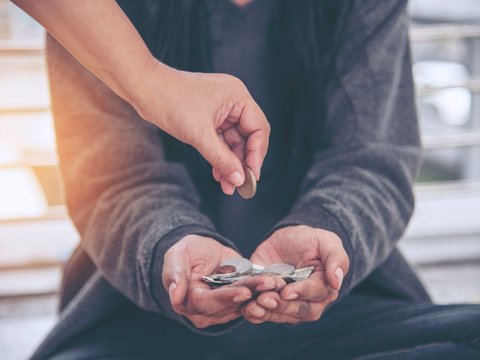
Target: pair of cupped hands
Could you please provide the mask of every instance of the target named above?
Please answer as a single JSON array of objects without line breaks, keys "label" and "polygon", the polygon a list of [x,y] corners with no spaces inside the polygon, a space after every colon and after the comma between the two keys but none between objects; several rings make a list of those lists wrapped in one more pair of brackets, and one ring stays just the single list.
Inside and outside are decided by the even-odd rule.
[{"label": "pair of cupped hands", "polygon": [[[264,275],[252,277],[221,288],[212,288],[202,280],[202,276],[212,274],[224,260],[243,256],[232,249],[211,238],[197,235],[188,235],[171,247],[165,255],[162,273],[163,284],[169,294],[174,311],[188,318],[198,329],[226,323],[242,316],[254,324],[268,321],[280,323],[293,323],[318,320],[327,306],[337,298],[344,277],[348,270],[349,260],[339,237],[331,232],[302,225],[287,227],[277,230],[256,249],[249,260],[258,265],[286,263],[299,267],[315,264],[315,270],[308,279],[287,285],[283,279]],[[175,70],[156,62],[143,89],[134,106],[142,117],[178,139],[195,147],[212,166],[213,177],[219,182],[224,193],[231,195],[245,180],[244,166],[249,167],[259,181],[261,169],[268,147],[270,127],[265,115],[242,82],[233,76],[225,74],[194,73]]]},{"label": "pair of cupped hands", "polygon": [[204,328],[214,325],[223,324],[243,316],[246,320],[256,324],[267,322],[295,324],[301,322],[318,320],[328,305],[337,299],[343,279],[349,268],[349,259],[345,251],[340,238],[332,232],[303,225],[280,228],[256,248],[250,259],[254,264],[265,265],[277,263],[287,263],[298,267],[314,265],[315,269],[308,279],[288,284],[280,277],[271,277],[264,274],[245,279],[232,284],[217,288],[212,288],[202,280],[202,275],[208,275],[215,272],[216,268],[225,260],[242,256],[232,248],[225,246],[212,238],[196,235],[188,235],[171,247],[165,254],[162,276],[163,284],[169,294],[171,303],[175,312],[184,316],[197,328]]}]

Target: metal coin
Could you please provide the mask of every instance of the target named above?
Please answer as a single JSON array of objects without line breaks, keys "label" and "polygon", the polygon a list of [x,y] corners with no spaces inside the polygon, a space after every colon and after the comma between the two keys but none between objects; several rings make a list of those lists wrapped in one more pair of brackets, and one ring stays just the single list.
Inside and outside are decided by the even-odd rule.
[{"label": "metal coin", "polygon": [[223,280],[215,279],[211,277],[207,276],[202,276],[203,281],[207,283],[212,286],[222,286],[228,284]]},{"label": "metal coin", "polygon": [[236,270],[235,266],[231,265],[221,265],[223,266],[219,266],[216,270],[216,273],[221,274],[225,274],[232,273],[236,272]]},{"label": "metal coin", "polygon": [[288,275],[294,272],[295,268],[293,265],[287,264],[273,264],[265,267],[264,272],[265,273],[273,275]]},{"label": "metal coin", "polygon": [[228,259],[221,263],[219,267],[228,266],[232,266],[236,269],[236,273],[239,274],[244,274],[250,272],[252,269],[252,264],[249,259],[243,258],[231,258],[233,259]]},{"label": "metal coin", "polygon": [[242,185],[237,188],[237,190],[240,196],[245,199],[250,199],[254,197],[256,192],[257,186],[257,184],[255,176],[253,172],[250,168],[246,167],[244,167],[245,179],[244,183]]},{"label": "metal coin", "polygon": [[307,279],[311,274],[313,271],[315,267],[313,266],[309,266],[307,267],[306,267],[295,269],[295,271],[287,276],[289,278],[294,281],[299,281]]},{"label": "metal coin", "polygon": [[238,276],[221,279],[222,285],[226,285],[231,284],[244,279],[251,277],[251,275],[240,275]]}]

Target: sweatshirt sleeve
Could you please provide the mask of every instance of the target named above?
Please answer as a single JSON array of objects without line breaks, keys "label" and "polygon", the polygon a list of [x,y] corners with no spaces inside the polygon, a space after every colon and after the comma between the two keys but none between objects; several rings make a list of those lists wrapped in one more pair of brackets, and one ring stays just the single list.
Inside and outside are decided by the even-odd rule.
[{"label": "sweatshirt sleeve", "polygon": [[212,223],[199,209],[199,196],[186,168],[180,163],[166,161],[158,128],[141,119],[132,107],[120,98],[79,63],[59,44],[51,37],[47,39],[47,55],[52,101],[61,171],[69,213],[81,236],[81,245],[105,279],[120,292],[140,307],[149,311],[159,312],[186,325],[192,329],[205,334],[220,331],[228,326],[219,326],[201,330],[196,329],[187,319],[173,312],[168,295],[163,286],[161,271],[165,252],[174,244],[188,234],[197,234],[211,237],[231,248],[235,246],[216,232]]},{"label": "sweatshirt sleeve", "polygon": [[365,278],[386,259],[403,233],[413,211],[414,201],[412,186],[420,164],[421,151],[416,114],[408,33],[407,0],[358,0],[352,2],[346,25],[335,56],[335,75],[327,93],[326,137],[329,143],[325,149],[316,153],[314,160],[303,181],[300,194],[289,214],[274,227],[273,231],[282,227],[301,224],[334,232],[341,238],[350,259],[350,270],[344,281],[340,297],[344,296]]}]

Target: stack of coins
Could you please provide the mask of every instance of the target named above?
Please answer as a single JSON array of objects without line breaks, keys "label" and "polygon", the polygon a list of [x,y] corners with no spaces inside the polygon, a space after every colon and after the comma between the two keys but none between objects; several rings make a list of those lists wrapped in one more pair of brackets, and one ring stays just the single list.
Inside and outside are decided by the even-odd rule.
[{"label": "stack of coins", "polygon": [[234,283],[235,282],[243,279],[261,274],[272,276],[280,276],[288,283],[303,280],[308,278],[314,270],[314,266],[310,266],[296,269],[293,265],[287,264],[274,264],[264,267],[250,262],[250,260],[243,258],[232,258],[221,263],[214,274],[201,277],[205,282],[213,286],[221,286]]}]

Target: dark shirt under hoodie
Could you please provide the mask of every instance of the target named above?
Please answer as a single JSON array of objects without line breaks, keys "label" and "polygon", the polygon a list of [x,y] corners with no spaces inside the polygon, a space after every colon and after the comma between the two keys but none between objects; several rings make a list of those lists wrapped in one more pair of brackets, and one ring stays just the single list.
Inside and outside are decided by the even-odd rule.
[{"label": "dark shirt under hoodie", "polygon": [[[328,148],[318,151],[302,183],[300,193],[294,204],[273,204],[270,200],[275,179],[282,175],[282,159],[278,156],[282,127],[276,105],[278,101],[266,47],[266,33],[274,0],[255,1],[242,10],[227,1],[207,1],[213,71],[230,73],[242,79],[272,124],[272,141],[257,195],[251,202],[218,194],[215,205],[219,210],[214,218],[200,211],[202,202],[209,201],[192,180],[187,166],[180,162],[168,161],[158,129],[142,120],[132,108],[86,70],[51,37],[47,40],[48,63],[60,162],[70,214],[83,240],[65,269],[59,322],[34,355],[34,359],[42,359],[81,331],[128,310],[133,318],[147,315],[158,323],[179,323],[202,335],[221,335],[235,327],[242,327],[242,321],[198,330],[186,319],[173,311],[160,277],[164,253],[183,236],[193,233],[212,237],[248,256],[270,231],[287,225],[303,224],[335,232],[342,240],[351,262],[350,270],[343,284],[340,298],[345,298],[359,287],[367,287],[385,295],[416,301],[429,300],[425,290],[396,247],[396,243],[403,233],[413,210],[412,184],[419,166],[421,153],[415,109],[408,36],[408,17],[405,1],[353,0],[340,47],[335,58],[336,79],[329,89],[325,130],[329,135]],[[122,3],[128,15],[128,0]]]},{"label": "dark shirt under hoodie", "polygon": [[219,196],[216,224],[219,231],[238,246],[244,256],[249,257],[268,232],[286,211],[286,204],[279,204],[274,193],[280,187],[286,171],[285,162],[279,155],[282,145],[281,140],[284,129],[280,116],[281,102],[273,71],[272,58],[269,53],[268,40],[268,32],[272,17],[272,0],[254,1],[241,8],[228,1],[209,0],[206,4],[209,18],[210,42],[212,69],[215,72],[232,74],[242,80],[255,100],[264,112],[272,128],[269,151],[262,168],[262,178],[255,198],[246,202],[237,195],[231,196]]}]

